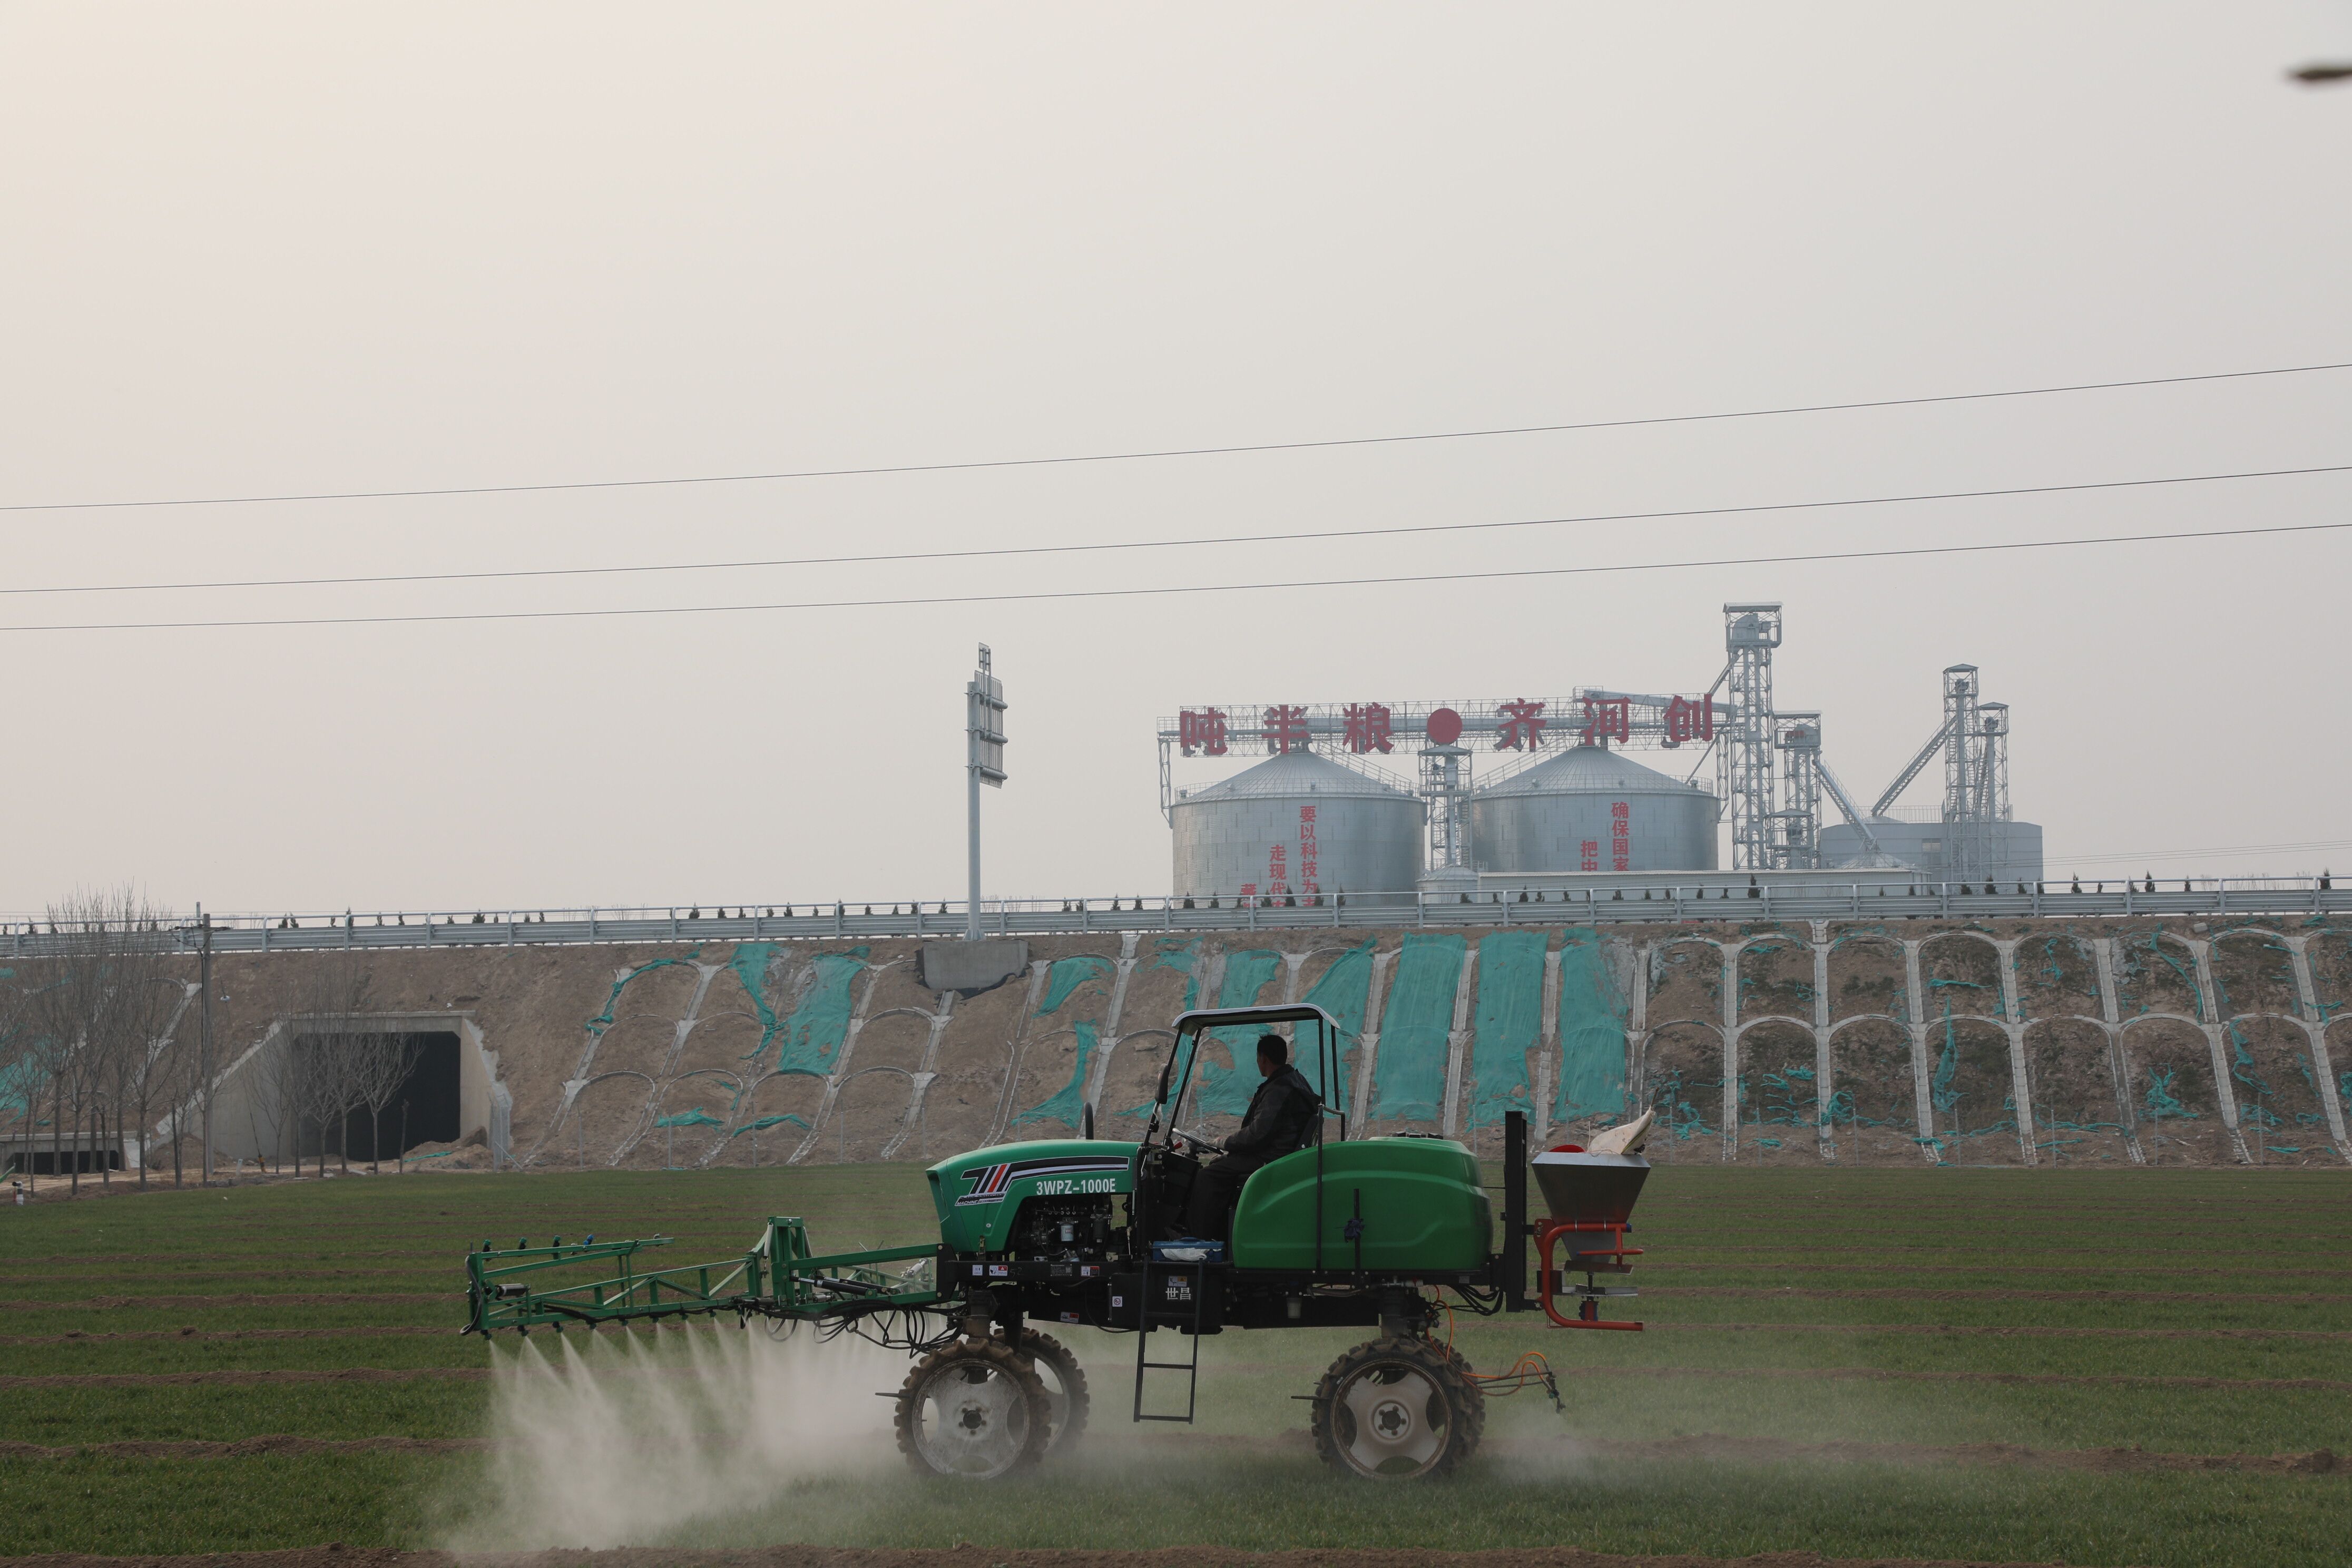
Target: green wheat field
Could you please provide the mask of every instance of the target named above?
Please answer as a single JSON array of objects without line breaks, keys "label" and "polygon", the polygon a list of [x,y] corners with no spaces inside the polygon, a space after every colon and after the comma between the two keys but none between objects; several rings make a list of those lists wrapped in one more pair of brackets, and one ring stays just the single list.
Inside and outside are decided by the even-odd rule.
[{"label": "green wheat field", "polygon": [[[2351,1531],[2352,1384],[2352,1193],[2337,1173],[2179,1171],[1764,1171],[1660,1167],[1638,1211],[1642,1334],[1560,1331],[1533,1315],[1454,1321],[1454,1342],[1484,1371],[1539,1350],[1560,1374],[1564,1415],[1537,1389],[1492,1403],[1486,1449],[1456,1478],[1420,1488],[1341,1481],[1315,1462],[1299,1396],[1356,1332],[1230,1332],[1205,1342],[1197,1426],[1133,1427],[1134,1339],[1069,1331],[1094,1385],[1093,1421],[1077,1454],[995,1486],[914,1479],[889,1452],[887,1401],[905,1359],[863,1346],[791,1345],[803,1369],[838,1355],[841,1375],[719,1390],[687,1439],[625,1399],[583,1405],[562,1440],[605,1444],[604,1463],[675,1494],[670,1477],[723,1477],[684,1517],[648,1517],[635,1541],[698,1545],[1419,1547],[1572,1546],[1624,1552],[1813,1551],[1833,1555],[2160,1564],[2340,1564]],[[494,1431],[492,1357],[562,1361],[584,1336],[490,1347],[461,1336],[460,1254],[486,1239],[671,1235],[663,1264],[740,1255],[769,1214],[806,1215],[821,1249],[925,1241],[934,1233],[919,1168],[864,1164],[784,1171],[352,1177],[0,1208],[0,1552],[184,1553],[311,1545],[536,1547],[549,1517],[513,1510],[488,1447],[268,1451],[205,1456],[105,1447],[257,1439],[480,1439]],[[761,1461],[768,1451],[825,1453],[827,1464]]]}]

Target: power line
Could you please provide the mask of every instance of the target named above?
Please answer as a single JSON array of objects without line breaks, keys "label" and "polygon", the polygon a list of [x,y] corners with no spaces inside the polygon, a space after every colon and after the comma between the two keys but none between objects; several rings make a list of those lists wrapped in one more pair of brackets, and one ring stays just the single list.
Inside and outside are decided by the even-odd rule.
[{"label": "power line", "polygon": [[0,513],[430,498],[725,484],[1057,466],[1380,446],[1726,421],[1822,413],[1904,407],[2309,374],[2352,369],[2349,361],[2228,372],[1715,412],[1381,436],[1055,456],[729,474],[321,492],[0,504]]},{"label": "power line", "polygon": [[483,571],[76,585],[0,587],[0,596],[49,595],[370,585],[763,569],[841,564],[895,563],[983,558],[1287,542],[1476,531],[1633,521],[1656,521],[2199,484],[2352,471],[2351,464],[1994,489],[1471,522],[1184,538],[846,555],[589,567],[527,568]]},{"label": "power line", "polygon": [[2210,855],[2274,853],[2352,848],[2352,839],[2248,845],[2076,855],[2063,858],[2063,864],[2102,864],[2147,860],[2163,860]]},{"label": "power line", "polygon": [[2347,521],[1971,544],[1953,544],[1597,565],[1293,581],[936,595],[868,599],[578,609],[425,613],[387,615],[0,626],[0,634],[457,623],[931,606],[1420,584],[1910,557],[1918,557],[2329,531],[2352,529]]}]

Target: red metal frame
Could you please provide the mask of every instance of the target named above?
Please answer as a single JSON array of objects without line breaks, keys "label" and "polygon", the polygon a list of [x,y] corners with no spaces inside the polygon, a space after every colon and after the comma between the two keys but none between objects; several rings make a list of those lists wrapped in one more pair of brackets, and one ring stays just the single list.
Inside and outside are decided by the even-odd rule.
[{"label": "red metal frame", "polygon": [[1628,1273],[1632,1267],[1623,1259],[1642,1255],[1643,1249],[1624,1246],[1624,1234],[1631,1226],[1617,1222],[1548,1219],[1538,1222],[1534,1231],[1539,1252],[1538,1283],[1543,1309],[1555,1324],[1564,1328],[1642,1331],[1643,1322],[1600,1320],[1598,1298],[1581,1298],[1576,1319],[1564,1318],[1555,1305],[1561,1271],[1553,1267],[1554,1247],[1564,1235],[1598,1235],[1606,1238],[1606,1246],[1589,1247],[1571,1247],[1570,1255],[1572,1260],[1572,1271]]}]

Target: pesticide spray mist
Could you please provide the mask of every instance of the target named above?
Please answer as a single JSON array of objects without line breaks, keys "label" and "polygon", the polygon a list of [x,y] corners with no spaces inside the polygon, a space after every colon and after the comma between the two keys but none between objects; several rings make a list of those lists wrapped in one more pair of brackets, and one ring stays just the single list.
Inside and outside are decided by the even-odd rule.
[{"label": "pesticide spray mist", "polygon": [[461,1550],[599,1548],[656,1541],[686,1525],[761,1508],[798,1483],[821,1477],[895,1475],[899,1466],[890,1424],[892,1405],[875,1394],[897,1388],[908,1371],[906,1356],[845,1335],[827,1343],[807,1330],[777,1338],[757,1322],[747,1329],[713,1325],[533,1339],[494,1350],[487,1506],[450,1545]]}]

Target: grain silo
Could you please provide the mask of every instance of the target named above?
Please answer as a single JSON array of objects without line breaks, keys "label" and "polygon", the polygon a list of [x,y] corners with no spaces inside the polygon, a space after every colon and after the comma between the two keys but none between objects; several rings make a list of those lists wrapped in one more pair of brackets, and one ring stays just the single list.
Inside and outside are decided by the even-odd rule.
[{"label": "grain silo", "polygon": [[1420,869],[1424,806],[1421,800],[1302,749],[1274,756],[1215,785],[1178,795],[1170,805],[1173,840],[1173,893],[1181,898],[1231,900],[1246,894],[1273,895],[1411,893]]},{"label": "grain silo", "polygon": [[1603,746],[1580,745],[1477,791],[1473,799],[1471,844],[1479,872],[1509,874],[1707,870],[1717,868],[1717,801],[1711,790],[1660,773]]}]

